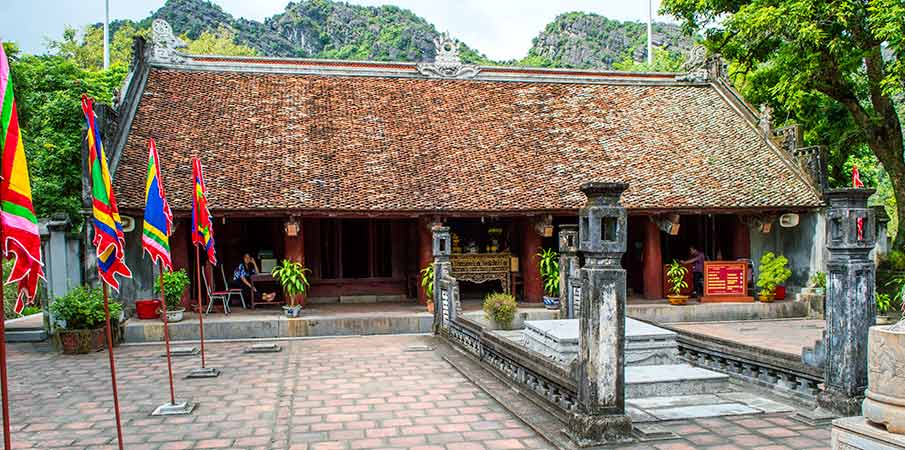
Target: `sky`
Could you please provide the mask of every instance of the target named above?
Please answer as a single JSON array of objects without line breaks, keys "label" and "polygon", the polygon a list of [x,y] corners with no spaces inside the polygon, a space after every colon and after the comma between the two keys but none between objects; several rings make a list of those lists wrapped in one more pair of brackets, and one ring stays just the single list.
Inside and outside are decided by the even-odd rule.
[{"label": "sky", "polygon": [[[526,55],[533,38],[558,15],[565,12],[578,11],[598,13],[612,19],[646,21],[648,14],[648,1],[644,0],[345,0],[349,3],[373,6],[390,4],[411,10],[433,24],[441,31],[448,31],[451,35],[495,60],[516,59]],[[42,53],[46,51],[47,38],[59,39],[65,25],[80,27],[87,24],[102,22],[104,15],[104,0],[34,0],[26,1],[0,0],[0,39],[17,42],[24,51],[30,53]],[[289,0],[212,0],[231,15],[259,21],[283,11]],[[166,0],[110,0],[110,19],[142,19],[164,4]],[[655,14],[661,0],[651,0]],[[656,16],[654,21],[672,21],[669,17]]]}]

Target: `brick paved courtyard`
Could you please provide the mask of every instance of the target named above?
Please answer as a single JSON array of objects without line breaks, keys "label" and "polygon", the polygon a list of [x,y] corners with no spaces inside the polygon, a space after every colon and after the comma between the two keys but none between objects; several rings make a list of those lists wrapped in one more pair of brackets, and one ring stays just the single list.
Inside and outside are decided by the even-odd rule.
[{"label": "brick paved courtyard", "polygon": [[[280,342],[284,351],[274,354],[242,354],[247,343],[209,343],[207,365],[223,369],[222,377],[211,380],[185,380],[180,377],[199,362],[197,357],[175,359],[178,398],[190,397],[201,404],[191,417],[149,417],[151,410],[168,400],[165,358],[160,357],[163,346],[130,346],[118,348],[117,359],[127,449],[332,449],[415,448],[440,450],[550,448],[535,432],[461,375],[435,351],[416,351],[420,345],[444,345],[430,336],[377,336]],[[28,344],[11,345],[10,363],[14,448],[115,449],[115,437],[106,354],[62,356]],[[782,416],[759,415],[674,422],[665,425],[683,439],[635,444],[624,448],[687,449],[805,449],[828,448],[829,428],[815,428]]]}]

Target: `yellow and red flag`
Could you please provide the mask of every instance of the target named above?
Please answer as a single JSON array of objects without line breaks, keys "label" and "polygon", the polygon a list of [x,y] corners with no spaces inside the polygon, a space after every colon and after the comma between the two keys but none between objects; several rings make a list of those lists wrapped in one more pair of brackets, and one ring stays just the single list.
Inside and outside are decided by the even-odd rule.
[{"label": "yellow and red flag", "polygon": [[100,133],[96,125],[92,99],[83,94],[82,99],[82,108],[88,126],[87,137],[89,158],[88,165],[91,184],[94,233],[93,244],[96,248],[99,278],[112,288],[118,290],[119,286],[116,275],[131,278],[131,273],[124,261],[124,233],[114,194],[110,175]]},{"label": "yellow and red flag", "polygon": [[24,147],[20,131],[8,60],[0,41],[0,149],[2,149],[2,170],[0,184],[0,223],[2,227],[2,248],[5,259],[13,259],[14,263],[6,284],[18,282],[18,295],[15,312],[21,312],[26,302],[33,302],[37,288],[38,280],[44,278],[43,266],[40,253],[40,238],[37,227],[37,219],[33,208],[29,175]]},{"label": "yellow and red flag", "polygon": [[160,162],[155,142],[152,137],[149,142],[148,172],[146,181],[145,198],[146,199],[143,226],[142,245],[144,249],[150,256],[152,261],[161,263],[164,268],[171,270],[171,262],[170,247],[168,239],[172,228],[173,218],[171,210],[166,199],[165,193],[160,174]]},{"label": "yellow and red flag", "polygon": [[212,221],[208,207],[207,200],[207,195],[201,163],[198,158],[193,158],[192,162],[193,168],[193,179],[194,187],[192,217],[192,240],[193,244],[202,246],[205,250],[209,262],[215,266],[217,262],[212,227]]}]

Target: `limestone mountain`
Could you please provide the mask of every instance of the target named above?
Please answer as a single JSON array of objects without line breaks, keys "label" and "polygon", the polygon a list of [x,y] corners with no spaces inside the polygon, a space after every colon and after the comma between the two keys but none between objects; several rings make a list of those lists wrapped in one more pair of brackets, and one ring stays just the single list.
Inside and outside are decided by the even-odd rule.
[{"label": "limestone mountain", "polygon": [[[288,3],[284,11],[261,22],[233,17],[219,6],[207,0],[168,0],[164,5],[138,24],[145,29],[155,19],[160,18],[168,21],[175,32],[195,39],[205,31],[213,32],[224,26],[234,32],[236,43],[249,46],[266,56],[374,60],[418,61],[433,60],[435,52],[433,40],[441,34],[432,24],[408,10],[392,6],[362,6],[328,0],[304,0]],[[487,62],[486,58],[462,43],[460,51],[467,62]],[[112,24],[114,31],[124,22]]]},{"label": "limestone mountain", "polygon": [[[624,22],[609,19],[597,14],[578,12],[571,12],[560,15],[552,22],[534,39],[528,55],[521,63],[525,64],[557,67],[607,69],[612,67],[613,63],[629,58],[638,61],[646,59],[646,23],[628,21]],[[653,23],[653,42],[656,47],[666,50],[674,55],[686,55],[694,43],[692,38],[684,34],[678,25],[662,23]]]}]

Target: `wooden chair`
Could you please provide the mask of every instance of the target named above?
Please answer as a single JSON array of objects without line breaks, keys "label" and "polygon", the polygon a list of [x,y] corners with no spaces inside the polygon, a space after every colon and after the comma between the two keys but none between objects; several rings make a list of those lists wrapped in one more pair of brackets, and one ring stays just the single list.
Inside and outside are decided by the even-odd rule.
[{"label": "wooden chair", "polygon": [[205,271],[201,270],[202,277],[208,297],[208,306],[205,313],[206,315],[210,314],[214,301],[222,301],[225,315],[229,315],[230,311],[228,298],[229,296],[228,291],[211,291],[211,287],[206,278]]},{"label": "wooden chair", "polygon": [[219,267],[223,281],[224,285],[224,289],[226,289],[228,303],[233,295],[238,295],[242,305],[243,309],[247,309],[246,303],[245,303],[243,290],[240,288],[231,288],[229,283],[226,277],[223,265],[221,264]]}]

